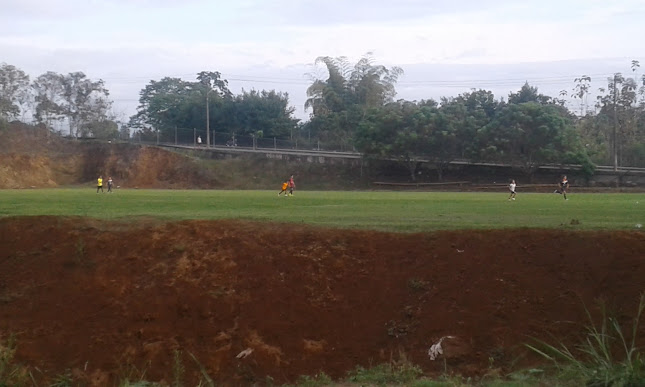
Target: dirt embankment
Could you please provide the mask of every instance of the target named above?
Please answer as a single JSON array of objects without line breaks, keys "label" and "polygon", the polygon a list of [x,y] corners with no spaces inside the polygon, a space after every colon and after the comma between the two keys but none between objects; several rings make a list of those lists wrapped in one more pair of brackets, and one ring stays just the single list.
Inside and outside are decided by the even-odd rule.
[{"label": "dirt embankment", "polygon": [[99,175],[112,176],[119,185],[142,188],[194,188],[217,187],[219,181],[213,176],[204,176],[205,171],[191,158],[175,153],[156,148],[122,143],[103,143],[84,140],[70,140],[48,133],[44,128],[12,123],[9,128],[0,132],[0,188],[47,188],[70,185],[94,184]]},{"label": "dirt embankment", "polygon": [[[470,375],[484,374],[490,367],[507,369],[520,358],[520,364],[535,361],[522,345],[532,336],[548,339],[550,333],[570,343],[586,323],[583,302],[594,311],[595,300],[602,297],[622,323],[630,323],[645,279],[645,239],[640,232],[571,232],[538,230],[445,232],[410,235],[223,221],[187,221],[178,223],[129,225],[74,218],[33,217],[0,219],[0,336],[17,333],[19,361],[41,370],[43,379],[71,370],[75,376],[101,386],[123,377],[129,366],[146,371],[146,379],[171,381],[174,350],[182,351],[187,380],[197,380],[200,368],[187,354],[192,352],[214,380],[229,385],[247,385],[270,376],[277,382],[294,381],[299,375],[325,372],[338,378],[357,365],[368,366],[388,361],[402,353],[429,373],[443,373],[444,361],[431,361],[426,352],[442,336],[456,336],[445,341],[448,371]],[[249,348],[252,352],[245,357],[236,356]]]}]

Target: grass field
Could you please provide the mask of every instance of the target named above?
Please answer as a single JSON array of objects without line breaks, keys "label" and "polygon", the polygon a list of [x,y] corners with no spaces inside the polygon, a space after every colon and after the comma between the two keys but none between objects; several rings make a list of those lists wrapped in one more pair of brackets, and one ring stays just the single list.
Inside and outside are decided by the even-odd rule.
[{"label": "grass field", "polygon": [[520,193],[516,201],[507,201],[507,193],[389,192],[298,191],[293,197],[277,197],[277,191],[165,190],[118,190],[112,194],[97,194],[91,189],[43,189],[39,190],[0,190],[0,217],[44,215],[90,217],[109,220],[135,220],[140,217],[151,217],[166,220],[201,219],[239,219],[263,221],[301,223],[329,227],[366,229],[401,232],[417,232],[444,229],[477,229],[533,227],[540,228],[598,229],[636,229],[638,224],[645,224],[645,194],[572,194],[567,202],[558,194]]}]

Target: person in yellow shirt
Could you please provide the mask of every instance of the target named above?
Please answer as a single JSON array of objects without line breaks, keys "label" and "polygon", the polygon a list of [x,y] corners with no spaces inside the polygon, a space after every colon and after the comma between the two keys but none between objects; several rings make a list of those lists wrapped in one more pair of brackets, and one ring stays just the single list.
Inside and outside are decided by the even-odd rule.
[{"label": "person in yellow shirt", "polygon": [[285,197],[287,196],[287,192],[286,192],[289,185],[289,181],[287,180],[282,184],[281,191],[278,193],[279,197],[282,193],[286,194],[284,195]]},{"label": "person in yellow shirt", "polygon": [[103,194],[103,181],[102,176],[99,176],[97,182],[97,193],[99,193],[99,189]]}]

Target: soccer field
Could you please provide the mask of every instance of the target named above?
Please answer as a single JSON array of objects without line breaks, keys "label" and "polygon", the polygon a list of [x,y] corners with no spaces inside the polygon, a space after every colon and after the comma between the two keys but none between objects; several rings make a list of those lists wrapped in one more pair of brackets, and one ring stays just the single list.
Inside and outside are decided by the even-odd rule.
[{"label": "soccer field", "polygon": [[637,229],[639,224],[645,224],[645,194],[571,194],[567,202],[558,194],[519,193],[516,201],[508,201],[506,193],[395,192],[313,191],[297,191],[293,197],[278,197],[277,191],[169,190],[118,190],[112,194],[97,194],[91,189],[43,189],[39,190],[0,190],[0,217],[48,215],[93,217],[98,219],[135,221],[141,218],[157,218],[161,220],[204,219],[235,219],[306,224],[329,227],[365,229],[404,232],[416,232],[445,229],[546,228],[589,229]]}]

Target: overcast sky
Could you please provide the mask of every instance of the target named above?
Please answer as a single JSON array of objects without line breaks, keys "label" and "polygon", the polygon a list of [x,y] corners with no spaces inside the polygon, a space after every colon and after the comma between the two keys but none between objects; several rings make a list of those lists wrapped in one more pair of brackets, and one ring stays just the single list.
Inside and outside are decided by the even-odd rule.
[{"label": "overcast sky", "polygon": [[630,73],[631,60],[641,60],[645,74],[645,40],[642,33],[645,20],[645,0],[346,0],[239,0],[233,1],[179,0],[0,0],[0,61],[16,66],[34,78],[47,71],[63,73],[82,71],[92,79],[104,79],[114,101],[115,112],[123,120],[135,113],[140,90],[151,80],[171,76],[193,81],[198,71],[220,71],[234,93],[254,88],[288,92],[298,118],[308,117],[303,107],[313,63],[317,56],[346,56],[354,64],[365,52],[372,52],[378,64],[401,66],[406,73],[397,84],[398,98],[413,100],[454,96],[474,88],[491,89],[499,99],[518,89],[527,80],[546,94],[557,96],[561,89],[573,90],[575,76],[591,75],[593,90],[606,84],[606,78],[615,72]]}]

